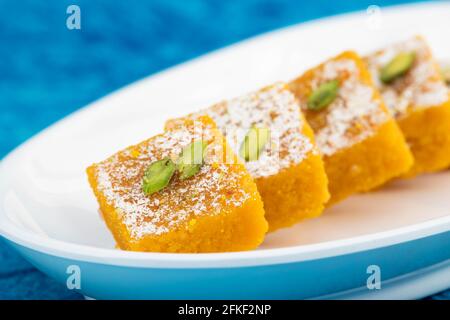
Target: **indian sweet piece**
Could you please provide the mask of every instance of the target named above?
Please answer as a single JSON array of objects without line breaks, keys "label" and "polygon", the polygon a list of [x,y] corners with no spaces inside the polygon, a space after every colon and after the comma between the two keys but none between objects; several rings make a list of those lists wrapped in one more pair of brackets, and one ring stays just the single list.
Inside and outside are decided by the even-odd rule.
[{"label": "indian sweet piece", "polygon": [[355,193],[368,191],[381,185],[393,178],[403,174],[409,170],[413,162],[410,151],[398,126],[387,110],[377,90],[372,83],[371,77],[361,58],[356,53],[348,51],[341,54],[308,71],[290,83],[290,88],[298,98],[302,109],[308,121],[315,133],[316,142],[324,158],[326,172],[328,176],[331,196],[330,205]]},{"label": "indian sweet piece", "polygon": [[422,173],[439,171],[450,166],[450,106],[449,93],[438,66],[434,60],[430,49],[422,37],[417,36],[406,41],[392,45],[370,55],[365,59],[373,77],[374,82],[380,90],[386,104],[397,121],[404,134],[414,156],[415,164],[405,176],[413,176]]},{"label": "indian sweet piece", "polygon": [[[269,223],[269,230],[273,231],[282,227],[288,227],[308,217],[315,217],[321,214],[329,197],[327,186],[327,180],[321,156],[316,147],[312,131],[301,113],[298,102],[294,96],[288,89],[286,84],[279,83],[243,96],[219,103],[198,113],[186,116],[191,117],[201,114],[207,114],[215,121],[218,127],[226,137],[231,147],[245,163],[247,169],[255,180],[264,203],[266,218]],[[174,128],[185,119],[170,119],[166,124],[166,129]]]},{"label": "indian sweet piece", "polygon": [[178,127],[121,151],[101,162],[90,166],[87,170],[89,181],[100,205],[101,212],[119,247],[124,250],[162,252],[178,252],[189,253],[237,251],[254,249],[262,242],[268,226],[264,216],[263,204],[254,182],[243,165],[232,152],[210,118],[205,116],[194,119],[186,119]]}]

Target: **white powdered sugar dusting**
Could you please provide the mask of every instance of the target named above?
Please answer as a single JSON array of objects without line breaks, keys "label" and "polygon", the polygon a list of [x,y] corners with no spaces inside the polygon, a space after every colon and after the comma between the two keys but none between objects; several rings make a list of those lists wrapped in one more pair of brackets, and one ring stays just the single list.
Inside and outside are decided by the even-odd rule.
[{"label": "white powdered sugar dusting", "polygon": [[273,176],[281,170],[300,163],[312,152],[318,152],[312,141],[302,133],[302,129],[305,124],[300,112],[299,102],[283,83],[278,83],[262,90],[223,102],[200,112],[207,114],[214,119],[218,127],[226,137],[233,150],[238,153],[245,136],[252,126],[270,129],[270,143],[268,143],[258,159],[254,161],[246,162],[246,168],[254,178]]},{"label": "white powdered sugar dusting", "polygon": [[[361,141],[374,134],[377,127],[388,120],[388,116],[381,106],[379,99],[374,99],[374,91],[373,87],[361,82],[358,68],[354,60],[348,59],[341,59],[339,60],[331,60],[325,63],[322,68],[316,69],[313,80],[310,83],[312,91],[318,88],[321,84],[335,79],[342,78],[337,96],[333,102],[324,110],[325,120],[326,124],[319,128],[315,128],[316,142],[319,148],[324,155],[331,155],[342,149],[347,148]],[[307,110],[306,101],[301,107]],[[345,79],[341,77],[345,73]]]},{"label": "white powdered sugar dusting", "polygon": [[[212,129],[198,126],[194,128],[180,127],[148,140],[136,146],[129,148],[114,155],[108,159],[95,165],[95,169],[98,191],[102,193],[109,204],[122,215],[122,219],[134,239],[139,239],[147,235],[159,235],[170,231],[198,216],[219,214],[223,208],[239,207],[252,196],[240,189],[240,182],[246,174],[244,170],[231,170],[231,165],[222,163],[211,164],[214,161],[207,161],[196,175],[186,180],[181,180],[176,177],[172,178],[169,186],[162,190],[151,195],[146,195],[142,190],[142,181],[145,170],[154,161],[179,154],[183,148],[193,141],[201,139],[209,141],[213,140]],[[212,159],[216,150],[221,149],[222,146],[213,141],[208,146]]]},{"label": "white powdered sugar dusting", "polygon": [[[448,89],[441,77],[433,59],[430,49],[424,40],[420,37],[415,37],[406,41],[392,45],[384,49],[370,55],[365,59],[373,76],[373,80],[379,88],[386,104],[395,117],[399,118],[407,115],[409,110],[413,111],[418,109],[431,107],[440,105],[449,99]],[[395,56],[403,52],[415,52],[415,61],[411,69],[404,75],[390,84],[385,84],[380,81],[380,70],[392,60]]]}]

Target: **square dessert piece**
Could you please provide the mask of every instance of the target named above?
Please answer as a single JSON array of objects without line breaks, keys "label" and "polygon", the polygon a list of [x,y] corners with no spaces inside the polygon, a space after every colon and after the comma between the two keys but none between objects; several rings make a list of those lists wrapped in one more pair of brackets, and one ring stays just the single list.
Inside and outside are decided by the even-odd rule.
[{"label": "square dessert piece", "polygon": [[[121,151],[101,162],[90,166],[87,170],[89,181],[100,205],[101,212],[119,247],[124,250],[162,252],[180,252],[187,253],[236,251],[254,249],[263,241],[268,226],[264,216],[263,205],[255,183],[241,162],[232,154],[223,137],[211,119],[205,116],[197,119],[187,119],[178,127]],[[227,163],[224,159],[232,160]]]},{"label": "square dessert piece", "polygon": [[370,55],[365,59],[372,74],[374,80],[382,95],[387,106],[397,121],[411,149],[415,160],[415,164],[406,176],[414,176],[421,173],[438,171],[450,167],[450,102],[448,90],[429,47],[422,37],[417,36],[406,41],[392,45]]},{"label": "square dessert piece", "polygon": [[324,157],[325,167],[328,177],[331,196],[330,205],[355,193],[368,191],[381,185],[393,178],[403,174],[410,169],[413,161],[410,151],[398,126],[384,105],[377,90],[372,83],[371,77],[361,58],[355,52],[345,52],[308,71],[290,83],[290,88],[298,98],[307,120],[315,132],[316,142]]},{"label": "square dessert piece", "polygon": [[[245,162],[247,169],[255,180],[264,203],[265,215],[268,222],[270,231],[283,227],[288,227],[307,217],[315,217],[322,213],[325,204],[329,198],[327,186],[327,179],[320,154],[315,145],[312,131],[301,113],[298,102],[294,96],[287,88],[287,84],[279,83],[249,94],[223,102],[201,111],[197,114],[207,114],[215,121],[218,127],[226,137],[231,147]],[[167,121],[166,129],[176,127],[178,122],[184,122],[183,118]]]}]

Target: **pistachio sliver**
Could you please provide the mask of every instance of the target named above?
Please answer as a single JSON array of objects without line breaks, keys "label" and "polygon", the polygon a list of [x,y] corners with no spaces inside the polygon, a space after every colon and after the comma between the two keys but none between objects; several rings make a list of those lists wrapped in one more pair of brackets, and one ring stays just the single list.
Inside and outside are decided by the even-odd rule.
[{"label": "pistachio sliver", "polygon": [[317,89],[313,91],[309,97],[307,102],[307,106],[309,110],[318,111],[322,110],[334,101],[336,97],[339,90],[339,80],[335,79],[337,80],[332,80],[324,83],[320,85]]},{"label": "pistachio sliver", "polygon": [[183,149],[177,162],[177,168],[180,174],[180,179],[184,180],[193,176],[198,173],[204,161],[204,152],[207,146],[207,142],[202,140],[198,140],[193,142],[187,146]]},{"label": "pistachio sliver", "polygon": [[415,58],[415,52],[402,52],[397,55],[386,65],[381,69],[380,74],[380,79],[383,83],[388,84],[407,73],[412,66],[414,62]]},{"label": "pistachio sliver", "polygon": [[450,85],[450,63],[449,65],[445,65],[441,66],[441,74],[444,80],[447,84],[448,85]]},{"label": "pistachio sliver", "polygon": [[175,169],[175,165],[170,158],[164,158],[164,159],[151,163],[144,173],[143,182],[143,191],[146,195],[150,195],[163,189],[168,185],[174,173]]},{"label": "pistachio sliver", "polygon": [[240,147],[239,154],[246,162],[258,160],[267,143],[270,139],[270,130],[267,128],[262,128],[252,127],[245,136],[243,141]]}]

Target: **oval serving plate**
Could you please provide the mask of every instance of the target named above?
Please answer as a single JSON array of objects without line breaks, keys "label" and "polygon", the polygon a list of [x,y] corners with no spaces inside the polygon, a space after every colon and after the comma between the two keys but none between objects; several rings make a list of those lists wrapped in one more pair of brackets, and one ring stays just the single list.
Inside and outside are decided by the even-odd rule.
[{"label": "oval serving plate", "polygon": [[[450,29],[450,3],[428,4],[383,9],[376,24],[364,13],[349,14],[299,25],[263,35],[194,60],[138,82],[100,100],[53,125],[12,152],[0,163],[0,233],[27,259],[45,273],[65,284],[73,269],[69,266],[77,265],[81,273],[81,293],[94,298],[136,298],[173,299],[222,298],[283,299],[328,297],[333,298],[417,298],[450,288],[450,171],[405,181],[397,181],[373,193],[356,196],[330,209],[321,217],[269,235],[258,251],[209,254],[172,254],[127,252],[114,249],[113,239],[98,215],[96,202],[88,185],[84,170],[91,163],[102,159],[122,148],[140,141],[162,130],[164,121],[168,118],[185,114],[226,98],[235,96],[279,80],[288,80],[324,59],[346,49],[354,49],[362,53],[418,33],[426,36],[438,57],[450,55],[450,43],[445,41],[444,32]],[[366,283],[373,265],[381,269],[382,290],[368,290]]]}]

